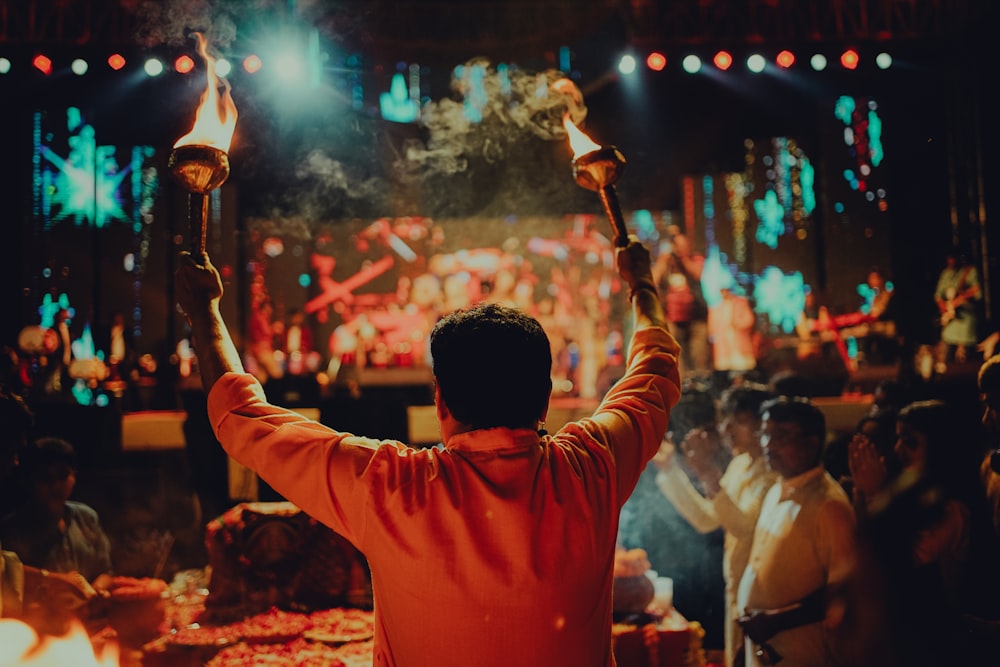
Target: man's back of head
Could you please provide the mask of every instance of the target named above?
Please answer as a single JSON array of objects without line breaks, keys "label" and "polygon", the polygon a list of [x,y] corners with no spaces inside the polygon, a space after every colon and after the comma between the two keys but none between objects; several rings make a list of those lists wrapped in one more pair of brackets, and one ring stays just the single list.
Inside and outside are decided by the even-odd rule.
[{"label": "man's back of head", "polygon": [[551,391],[551,350],[548,338],[537,320],[517,310],[494,304],[482,304],[450,314],[439,321],[431,334],[431,353],[435,379],[442,399],[455,419],[475,429],[498,427],[520,428],[533,426],[545,413]]}]

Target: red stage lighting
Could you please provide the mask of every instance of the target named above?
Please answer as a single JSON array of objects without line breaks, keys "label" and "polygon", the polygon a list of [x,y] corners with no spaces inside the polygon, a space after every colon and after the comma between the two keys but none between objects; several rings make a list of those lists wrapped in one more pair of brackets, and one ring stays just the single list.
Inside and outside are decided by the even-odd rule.
[{"label": "red stage lighting", "polygon": [[787,50],[783,50],[776,56],[776,61],[779,66],[786,69],[792,66],[795,61],[795,55],[791,52]]},{"label": "red stage lighting", "polygon": [[35,56],[32,62],[33,66],[45,75],[50,75],[52,72],[52,63],[51,59],[44,55],[40,54]]},{"label": "red stage lighting", "polygon": [[113,70],[118,71],[122,69],[125,66],[126,62],[125,58],[121,55],[117,53],[111,55],[108,59],[108,64]]},{"label": "red stage lighting", "polygon": [[729,69],[733,62],[733,58],[731,54],[725,51],[720,51],[714,56],[713,61],[717,68],[724,71]]},{"label": "red stage lighting", "polygon": [[253,74],[259,71],[262,67],[262,60],[256,55],[248,55],[243,62],[243,67],[248,73]]},{"label": "red stage lighting", "polygon": [[847,69],[853,70],[857,68],[859,61],[859,55],[854,49],[848,49],[841,54],[840,61],[843,67]]},{"label": "red stage lighting", "polygon": [[665,55],[659,52],[651,52],[647,58],[646,63],[649,68],[654,71],[661,71],[666,67],[667,59]]},{"label": "red stage lighting", "polygon": [[182,74],[186,74],[192,71],[195,66],[193,59],[186,55],[182,55],[176,59],[174,67],[176,71]]}]

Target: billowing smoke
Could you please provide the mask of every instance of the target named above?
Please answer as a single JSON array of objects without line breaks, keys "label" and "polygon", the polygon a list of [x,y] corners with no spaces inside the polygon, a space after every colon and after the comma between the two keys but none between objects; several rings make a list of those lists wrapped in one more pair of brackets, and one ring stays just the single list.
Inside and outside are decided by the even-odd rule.
[{"label": "billowing smoke", "polygon": [[211,2],[204,0],[144,0],[136,6],[136,37],[139,42],[146,45],[166,44],[175,46],[189,43],[191,30],[196,30],[205,34],[213,48],[229,46],[236,39],[237,31],[234,16],[253,15],[254,11],[270,4],[267,0],[246,1],[236,0],[215,0]]},{"label": "billowing smoke", "polygon": [[[243,179],[244,211],[252,215],[299,215],[316,221],[373,217],[400,212],[433,216],[525,214],[529,212],[579,210],[570,200],[581,195],[570,179],[567,155],[551,156],[566,141],[562,121],[567,112],[578,126],[588,114],[579,87],[556,69],[534,71],[477,57],[453,68],[449,91],[432,90],[437,99],[422,104],[417,122],[400,124],[382,120],[377,114],[351,110],[342,88],[327,81],[296,109],[277,109],[264,91],[233,90],[241,113],[233,155],[235,179]],[[334,13],[309,2],[283,4],[274,0],[141,0],[136,10],[138,38],[143,44],[189,45],[194,29],[207,35],[213,52],[225,53],[256,32],[272,32],[279,18],[318,28],[337,42],[345,32],[357,32],[364,14]]]},{"label": "billowing smoke", "polygon": [[428,132],[425,140],[413,138],[405,142],[401,157],[394,166],[405,171],[451,174],[464,171],[474,159],[495,165],[508,159],[512,148],[528,138],[546,141],[565,139],[562,118],[567,112],[577,125],[587,116],[582,96],[576,85],[557,70],[532,72],[512,66],[494,66],[484,58],[475,58],[454,69],[451,85],[456,97],[427,102],[420,110],[420,123]]},{"label": "billowing smoke", "polygon": [[313,194],[320,199],[327,199],[335,193],[342,192],[344,197],[351,199],[362,200],[376,196],[385,186],[384,181],[376,177],[367,177],[349,174],[349,168],[329,155],[320,147],[308,152],[303,160],[297,164],[295,172],[296,178],[315,185]]}]

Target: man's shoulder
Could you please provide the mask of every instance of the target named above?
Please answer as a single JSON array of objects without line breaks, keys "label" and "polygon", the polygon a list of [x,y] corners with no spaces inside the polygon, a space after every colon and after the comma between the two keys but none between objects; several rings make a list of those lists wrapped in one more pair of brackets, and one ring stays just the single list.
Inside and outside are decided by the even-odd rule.
[{"label": "man's shoulder", "polygon": [[828,503],[844,504],[851,508],[851,502],[849,497],[843,487],[828,471],[824,470],[818,477],[816,481],[817,492],[823,503],[830,502]]},{"label": "man's shoulder", "polygon": [[67,511],[78,519],[92,522],[96,522],[98,519],[98,514],[96,510],[90,506],[82,502],[71,500],[67,500],[66,505]]},{"label": "man's shoulder", "polygon": [[846,521],[853,522],[855,517],[853,505],[845,490],[829,473],[824,471],[820,479],[821,491],[815,498],[819,514],[825,518],[836,521]]}]

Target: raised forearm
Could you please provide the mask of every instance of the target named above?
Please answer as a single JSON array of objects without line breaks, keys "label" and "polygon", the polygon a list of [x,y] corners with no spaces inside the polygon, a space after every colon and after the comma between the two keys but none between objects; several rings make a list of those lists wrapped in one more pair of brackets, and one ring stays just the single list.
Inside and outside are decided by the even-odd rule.
[{"label": "raised forearm", "polygon": [[193,342],[196,353],[203,386],[206,392],[210,391],[218,379],[228,372],[245,372],[238,352],[220,313],[217,302],[213,302],[201,316],[191,318]]},{"label": "raised forearm", "polygon": [[636,330],[648,327],[659,327],[666,328],[666,319],[663,307],[656,289],[651,279],[647,281],[642,281],[630,290],[630,300],[632,304]]},{"label": "raised forearm", "polygon": [[176,276],[179,304],[187,317],[192,329],[192,341],[197,355],[200,372],[204,389],[209,392],[218,380],[227,372],[243,372],[243,367],[238,353],[222,317],[219,306],[223,293],[221,277],[207,255],[203,254],[197,258],[182,252]]}]

